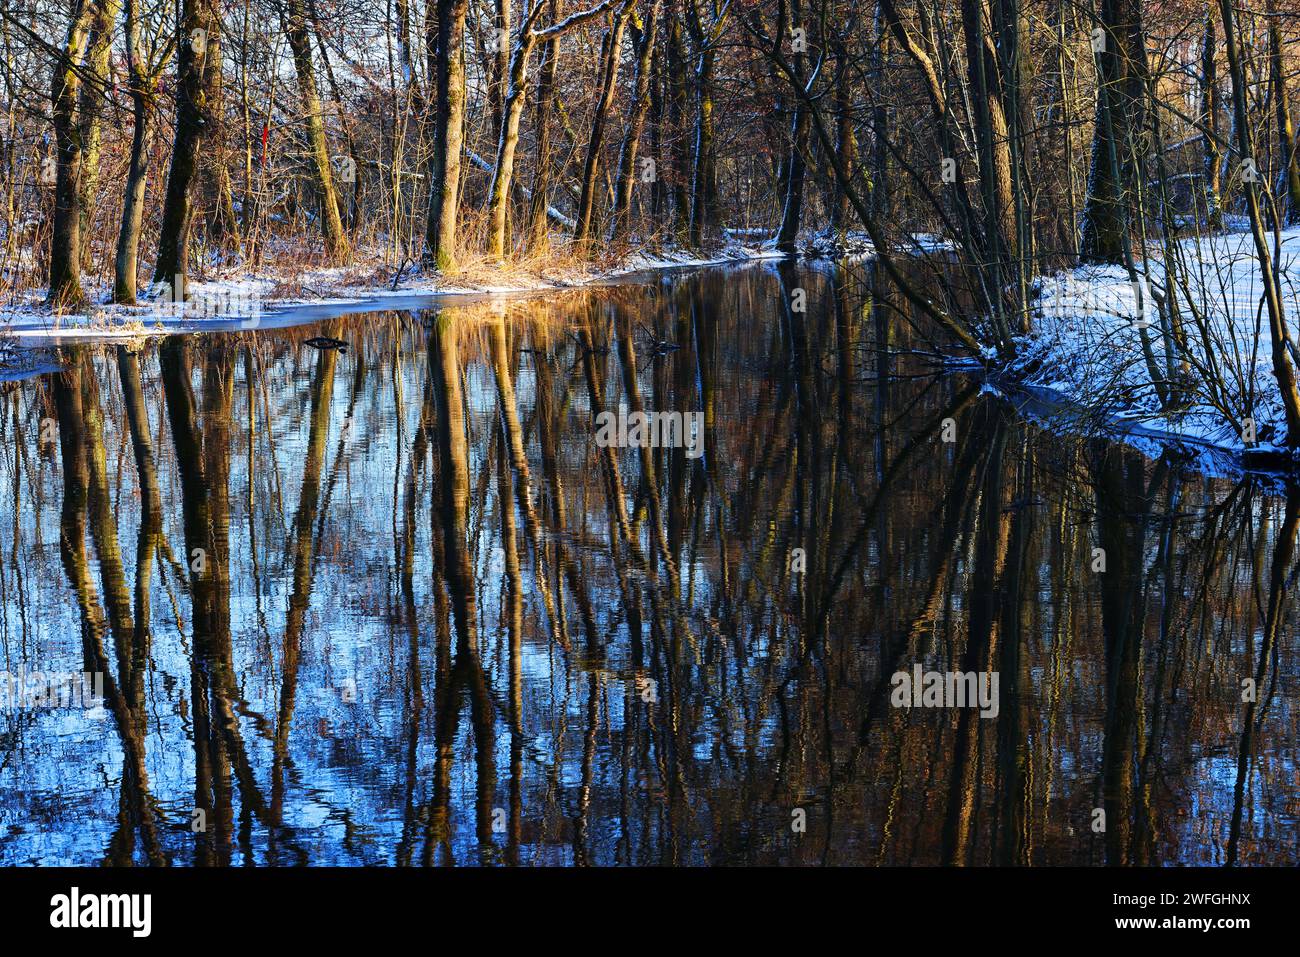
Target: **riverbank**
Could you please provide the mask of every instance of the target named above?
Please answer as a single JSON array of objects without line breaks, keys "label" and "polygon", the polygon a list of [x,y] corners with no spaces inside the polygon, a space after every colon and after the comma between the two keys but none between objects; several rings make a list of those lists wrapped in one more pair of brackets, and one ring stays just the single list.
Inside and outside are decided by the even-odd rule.
[{"label": "riverbank", "polygon": [[[1136,265],[1136,280],[1121,266],[1086,266],[1035,279],[1031,294],[1033,332],[1019,338],[1014,361],[989,370],[989,384],[1025,408],[1026,414],[1071,430],[1108,434],[1153,454],[1176,447],[1203,461],[1198,468],[1217,473],[1254,462],[1273,470],[1286,465],[1285,416],[1270,360],[1261,275],[1249,233],[1233,232],[1187,239],[1176,244],[1170,270],[1157,249]],[[644,250],[602,263],[563,263],[544,268],[477,264],[450,279],[409,265],[396,272],[376,265],[309,269],[290,274],[236,273],[189,285],[179,303],[167,295],[136,308],[107,304],[107,283],[91,288],[95,306],[85,312],[53,314],[40,301],[39,292],[0,308],[0,377],[9,378],[41,372],[51,359],[30,347],[80,340],[119,340],[174,333],[264,330],[302,325],[356,312],[417,309],[635,281],[636,275],[668,270],[738,266],[784,258],[765,233],[735,232],[726,244],[708,254]],[[1276,255],[1286,311],[1293,328],[1300,318],[1300,228],[1280,233]],[[821,231],[800,238],[800,259],[833,261],[869,259],[875,253],[866,238],[854,234],[836,239]],[[921,256],[947,247],[940,237],[917,235],[906,252]],[[1183,346],[1170,352],[1164,332],[1171,306],[1180,319]]]},{"label": "riverbank", "polygon": [[44,290],[32,290],[0,305],[0,336],[11,339],[10,348],[0,354],[0,365],[17,353],[16,346],[66,340],[135,338],[179,332],[230,331],[284,327],[356,311],[430,307],[443,299],[460,302],[489,297],[527,295],[629,280],[638,274],[665,270],[735,265],[783,258],[770,241],[730,241],[707,254],[677,249],[635,251],[613,261],[582,263],[570,261],[543,267],[472,264],[450,278],[408,262],[396,270],[374,263],[345,267],[213,271],[212,278],[187,282],[183,289],[159,288],[151,299],[131,307],[110,303],[111,283],[106,279],[86,281],[89,308],[57,313],[44,304]]},{"label": "riverbank", "polygon": [[[1033,332],[1017,340],[1017,358],[999,377],[1070,406],[1087,427],[1137,437],[1137,442],[1223,450],[1248,463],[1285,460],[1286,421],[1280,391],[1272,370],[1264,287],[1252,237],[1244,231],[1180,240],[1166,259],[1155,252],[1136,264],[1134,277],[1122,266],[1086,266],[1037,279],[1033,286]],[[1274,244],[1284,308],[1293,337],[1300,324],[1300,228],[1282,231]]]},{"label": "riverbank", "polygon": [[[117,339],[182,332],[223,331],[290,326],[355,311],[426,308],[444,299],[460,302],[487,297],[529,295],[633,280],[637,275],[668,270],[738,265],[786,258],[768,229],[726,229],[725,241],[705,251],[649,247],[583,261],[560,254],[544,260],[505,264],[484,259],[463,264],[449,277],[409,261],[394,269],[377,254],[361,257],[353,266],[269,266],[260,269],[209,267],[201,279],[188,281],[182,291],[164,287],[134,307],[111,304],[111,280],[107,277],[87,277],[83,284],[91,305],[86,309],[55,312],[46,307],[44,289],[29,289],[0,303],[0,340],[8,336],[15,344],[81,339]],[[802,233],[797,242],[796,258],[817,261],[863,261],[877,254],[868,236],[860,231],[838,232],[822,229]],[[953,248],[942,236],[922,233],[907,237],[896,251],[912,257]]]}]

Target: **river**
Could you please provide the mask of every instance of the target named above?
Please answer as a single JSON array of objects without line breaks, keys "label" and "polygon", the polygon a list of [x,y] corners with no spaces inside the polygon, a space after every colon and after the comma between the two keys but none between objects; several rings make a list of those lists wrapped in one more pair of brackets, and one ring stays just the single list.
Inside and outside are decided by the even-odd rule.
[{"label": "river", "polygon": [[[337,317],[306,327],[60,348],[63,370],[0,384],[0,668],[14,675],[100,674],[105,688],[101,707],[0,698],[0,864],[230,865],[633,864],[1295,864],[1299,796],[1293,584],[1300,493],[1255,476],[1198,472],[1197,462],[1027,418],[976,375],[938,362],[939,343],[861,265],[703,269],[551,295]],[[997,708],[897,706],[894,675],[922,670],[997,676]],[[646,447],[597,441],[598,415],[680,412],[679,438]],[[306,343],[322,335],[348,343],[344,351]]]}]

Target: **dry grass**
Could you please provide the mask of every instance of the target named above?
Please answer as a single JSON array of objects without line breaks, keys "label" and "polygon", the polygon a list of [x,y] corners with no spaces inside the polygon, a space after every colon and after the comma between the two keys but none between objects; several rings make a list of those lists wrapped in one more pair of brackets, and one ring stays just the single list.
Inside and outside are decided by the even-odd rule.
[{"label": "dry grass", "polygon": [[[418,263],[418,252],[396,250],[391,240],[363,227],[356,229],[350,262],[338,264],[325,255],[321,240],[304,224],[285,223],[277,234],[259,231],[238,249],[206,245],[199,236],[191,263],[192,281],[237,282],[251,278],[272,282],[262,295],[268,301],[299,301],[322,297],[357,295],[360,291],[391,287],[421,289],[452,288],[494,290],[580,285],[622,264],[635,249],[627,242],[611,244],[599,239],[582,253],[561,233],[552,233],[549,245],[527,252],[518,240],[513,254],[500,261],[483,253],[488,220],[484,209],[462,210],[452,268],[443,273]],[[35,254],[19,258],[0,249],[0,301],[33,297],[41,291],[39,283],[44,281],[44,251],[49,238],[41,234]],[[111,288],[114,241],[106,221],[97,221],[90,260],[92,267],[83,274],[83,285],[92,304],[105,301]],[[141,292],[147,287],[151,277],[147,261],[142,263]],[[644,248],[658,248],[659,235],[645,238]],[[413,234],[406,245],[418,244],[419,236]],[[151,237],[142,242],[142,251],[148,251]],[[114,309],[113,326],[123,319]]]}]

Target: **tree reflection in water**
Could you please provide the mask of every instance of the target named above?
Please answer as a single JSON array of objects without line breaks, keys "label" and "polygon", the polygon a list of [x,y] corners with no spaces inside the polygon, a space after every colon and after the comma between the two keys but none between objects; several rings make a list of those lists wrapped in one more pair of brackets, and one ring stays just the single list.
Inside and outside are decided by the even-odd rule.
[{"label": "tree reflection in water", "polygon": [[[0,624],[5,670],[104,671],[109,721],[54,708],[0,711],[0,862],[57,864],[1016,864],[1293,863],[1297,798],[1293,584],[1300,495],[1240,476],[1208,477],[1193,462],[1033,423],[968,375],[938,373],[931,341],[865,266],[808,272],[785,267],[702,273],[537,300],[347,317],[310,329],[164,340],[159,346],[63,347],[64,372],[0,386]],[[942,671],[998,671],[999,712],[890,707],[890,675],[918,664]],[[699,412],[705,449],[598,446],[596,415],[617,410]],[[304,345],[313,334],[349,340],[346,353]]]}]

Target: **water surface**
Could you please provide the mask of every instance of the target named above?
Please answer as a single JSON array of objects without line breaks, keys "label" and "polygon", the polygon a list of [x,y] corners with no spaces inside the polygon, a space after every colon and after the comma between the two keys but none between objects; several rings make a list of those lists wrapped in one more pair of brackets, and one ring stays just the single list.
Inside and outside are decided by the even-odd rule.
[{"label": "water surface", "polygon": [[[1296,644],[1292,598],[1300,495],[1247,477],[1204,477],[1188,461],[1033,423],[972,375],[943,371],[932,355],[942,345],[860,264],[837,270],[769,266],[701,271],[547,297],[333,318],[314,327],[61,349],[62,372],[0,385],[0,668],[106,674],[106,716],[74,708],[0,708],[0,862],[7,864],[338,865],[525,864],[1295,864],[1297,859]],[[891,706],[891,676],[920,664],[927,670],[999,673],[998,712]],[[619,409],[699,413],[704,451],[600,447],[594,417]],[[305,343],[321,334],[350,343],[342,353]]]}]

